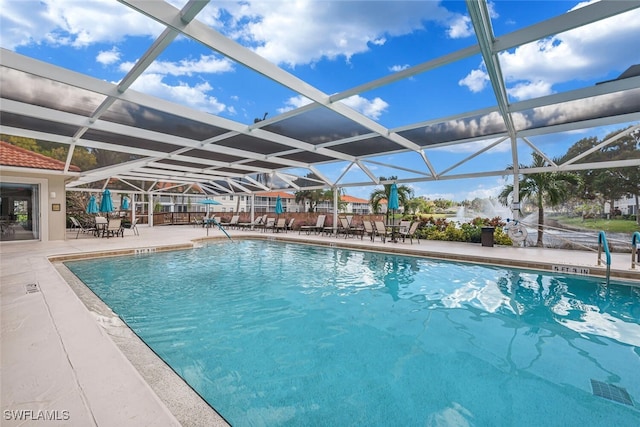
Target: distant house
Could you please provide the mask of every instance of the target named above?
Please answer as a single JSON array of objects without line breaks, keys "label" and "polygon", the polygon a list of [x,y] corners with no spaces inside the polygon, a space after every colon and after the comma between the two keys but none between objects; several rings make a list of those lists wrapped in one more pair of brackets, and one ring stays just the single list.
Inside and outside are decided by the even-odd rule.
[{"label": "distant house", "polygon": [[295,195],[287,192],[279,191],[272,191],[268,192],[255,193],[255,213],[263,212],[261,213],[275,212],[275,208],[277,197],[280,196],[283,208],[285,212],[304,212],[303,206],[295,202]]},{"label": "distant house", "polygon": [[346,206],[344,210],[345,213],[351,213],[359,215],[366,215],[371,214],[371,207],[369,203],[369,200],[357,198],[353,196],[345,195],[341,195],[341,201],[346,202]]},{"label": "distant house", "polygon": [[72,177],[77,176],[80,169],[71,165],[66,172],[64,162],[0,141],[0,223],[2,227],[0,241],[29,240],[64,240],[66,236],[66,198],[65,181]]}]

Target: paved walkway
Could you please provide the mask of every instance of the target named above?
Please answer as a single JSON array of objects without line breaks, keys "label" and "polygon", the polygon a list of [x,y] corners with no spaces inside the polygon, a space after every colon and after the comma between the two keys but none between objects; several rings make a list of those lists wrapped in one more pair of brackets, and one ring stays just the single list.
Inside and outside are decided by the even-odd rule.
[{"label": "paved walkway", "polygon": [[[49,420],[46,425],[85,426],[151,426],[192,425],[213,426],[227,424],[167,367],[157,359],[113,313],[61,268],[60,260],[81,254],[128,253],[141,248],[166,249],[191,246],[204,238],[225,238],[219,230],[208,230],[186,226],[149,227],[139,226],[140,236],[133,236],[128,229],[124,238],[95,238],[84,234],[75,240],[75,233],[67,233],[68,240],[56,242],[13,242],[0,244],[1,364],[2,383],[1,398],[3,426],[42,425],[42,420]],[[287,239],[317,244],[410,253],[414,255],[496,264],[505,264],[549,270],[555,267],[603,276],[605,268],[597,265],[597,253],[590,252],[533,248],[485,247],[475,244],[429,241],[382,244],[365,239],[309,235],[292,232],[279,234],[233,230],[229,233],[235,238],[251,236],[272,239]],[[613,253],[611,271],[613,280],[640,286],[640,267],[631,271],[631,254]]]}]

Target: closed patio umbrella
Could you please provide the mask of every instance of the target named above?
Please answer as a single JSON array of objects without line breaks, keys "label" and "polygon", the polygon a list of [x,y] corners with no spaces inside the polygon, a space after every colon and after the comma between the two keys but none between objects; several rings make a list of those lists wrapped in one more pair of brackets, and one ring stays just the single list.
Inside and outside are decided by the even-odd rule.
[{"label": "closed patio umbrella", "polygon": [[123,199],[122,206],[121,205],[122,210],[128,210],[129,208],[129,198],[125,196]]},{"label": "closed patio umbrella", "polygon": [[106,189],[105,189],[103,193],[102,198],[100,205],[99,212],[108,213],[112,212],[114,211],[113,202],[112,202],[110,190]]},{"label": "closed patio umbrella", "polygon": [[[395,211],[399,208],[398,191],[396,183],[392,183],[390,190],[390,194],[388,202],[388,209],[392,210],[395,215]],[[394,221],[394,216],[392,216],[392,225]]]},{"label": "closed patio umbrella", "polygon": [[284,212],[280,195],[278,195],[276,201],[275,209],[275,213],[278,215],[282,214]]},{"label": "closed patio umbrella", "polygon": [[86,210],[87,214],[95,214],[99,212],[99,210],[96,199],[94,195],[92,195],[89,200]]}]

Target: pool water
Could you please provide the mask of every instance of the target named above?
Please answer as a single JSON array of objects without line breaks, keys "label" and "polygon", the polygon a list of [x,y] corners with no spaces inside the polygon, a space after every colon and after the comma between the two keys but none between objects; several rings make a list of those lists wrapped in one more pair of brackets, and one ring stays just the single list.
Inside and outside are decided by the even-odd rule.
[{"label": "pool water", "polygon": [[[214,243],[195,250],[69,262],[65,264],[212,406],[234,426],[316,425],[401,426],[536,426],[543,425],[640,426],[640,288],[615,284],[605,287],[598,279],[432,260],[413,257],[267,241],[247,241]],[[624,396],[616,402],[594,394],[592,381]]]}]

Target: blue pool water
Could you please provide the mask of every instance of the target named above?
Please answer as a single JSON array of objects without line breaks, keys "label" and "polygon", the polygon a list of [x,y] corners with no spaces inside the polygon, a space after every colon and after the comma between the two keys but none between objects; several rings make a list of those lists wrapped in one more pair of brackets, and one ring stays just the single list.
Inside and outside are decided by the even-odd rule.
[{"label": "blue pool water", "polygon": [[[606,288],[596,279],[373,253],[266,241],[242,241],[233,243],[216,243],[190,251],[68,262],[67,266],[123,319],[164,360],[234,426],[350,426],[551,426],[640,426],[640,288],[613,284]],[[631,399],[625,403],[594,395],[592,380]]]}]

